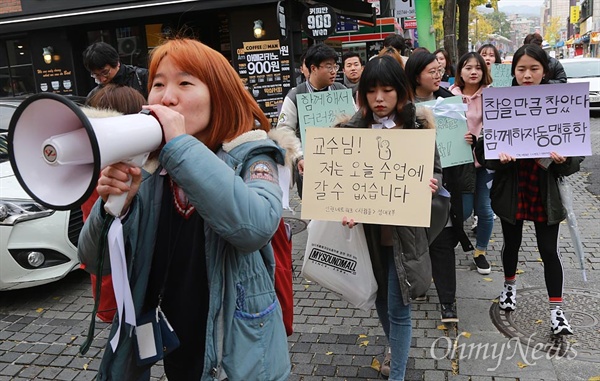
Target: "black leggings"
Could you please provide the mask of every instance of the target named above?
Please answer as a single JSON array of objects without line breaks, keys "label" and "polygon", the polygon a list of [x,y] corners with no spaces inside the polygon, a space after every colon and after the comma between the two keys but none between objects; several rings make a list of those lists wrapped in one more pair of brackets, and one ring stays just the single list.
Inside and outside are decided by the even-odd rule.
[{"label": "black leggings", "polygon": [[[558,250],[558,240],[559,224],[549,225],[545,222],[534,222],[537,244],[544,266],[544,273],[546,286],[549,297],[562,297],[563,285],[563,268],[560,254]],[[518,254],[522,240],[523,220],[517,220],[514,225],[501,219],[504,244],[501,252],[505,278],[515,277],[518,259]]]}]

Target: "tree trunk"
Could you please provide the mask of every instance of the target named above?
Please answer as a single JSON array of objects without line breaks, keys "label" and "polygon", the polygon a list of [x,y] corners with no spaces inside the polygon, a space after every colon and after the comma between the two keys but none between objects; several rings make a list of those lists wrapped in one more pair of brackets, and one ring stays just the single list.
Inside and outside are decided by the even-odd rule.
[{"label": "tree trunk", "polygon": [[468,42],[469,24],[469,20],[470,0],[457,0],[459,13],[458,18],[458,42],[457,46],[458,52],[458,57],[460,57],[464,54],[468,52]]},{"label": "tree trunk", "polygon": [[443,22],[444,38],[444,48],[448,53],[453,63],[457,63],[457,48],[456,41],[457,43],[456,28],[456,0],[446,0],[444,6]]}]

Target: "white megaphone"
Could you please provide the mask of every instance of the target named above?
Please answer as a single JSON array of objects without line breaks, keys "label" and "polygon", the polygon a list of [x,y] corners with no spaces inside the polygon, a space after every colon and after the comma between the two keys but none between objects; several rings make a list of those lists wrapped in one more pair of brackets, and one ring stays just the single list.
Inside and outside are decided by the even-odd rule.
[{"label": "white megaphone", "polygon": [[[160,146],[163,136],[162,129],[157,119],[148,113],[102,118],[88,118],[76,104],[63,96],[51,93],[40,93],[29,97],[16,109],[9,124],[8,141],[10,162],[16,177],[23,188],[33,199],[48,208],[59,210],[68,210],[82,205],[90,196],[96,186],[101,169],[109,165],[121,162],[142,166],[150,153]],[[116,217],[121,215],[127,194],[110,196],[105,206],[106,212]]]}]

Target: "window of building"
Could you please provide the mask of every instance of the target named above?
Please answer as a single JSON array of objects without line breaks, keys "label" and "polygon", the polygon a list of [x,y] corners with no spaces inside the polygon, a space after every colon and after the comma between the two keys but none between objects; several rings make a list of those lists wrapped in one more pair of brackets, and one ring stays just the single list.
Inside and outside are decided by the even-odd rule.
[{"label": "window of building", "polygon": [[35,85],[33,81],[33,69],[31,53],[27,39],[16,39],[0,42],[0,96],[12,96],[30,94],[35,93]]}]

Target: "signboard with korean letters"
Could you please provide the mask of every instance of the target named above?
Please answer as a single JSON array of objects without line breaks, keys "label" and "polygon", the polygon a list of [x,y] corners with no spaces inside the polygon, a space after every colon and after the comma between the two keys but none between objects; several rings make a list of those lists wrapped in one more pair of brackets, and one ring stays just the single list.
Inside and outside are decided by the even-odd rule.
[{"label": "signboard with korean letters", "polygon": [[483,109],[483,126],[485,159],[498,159],[499,153],[506,153],[518,159],[527,158],[548,158],[553,151],[563,156],[592,156],[590,133],[589,106],[589,83],[571,83],[569,84],[550,84],[535,86],[520,86],[500,88],[485,88],[482,93]]},{"label": "signboard with korean letters", "polygon": [[399,129],[325,128],[307,128],[304,154],[305,158],[302,209],[302,219],[312,219],[341,222],[343,217],[352,218],[357,222],[396,225],[429,227],[432,195],[429,183],[433,175],[433,168],[435,145],[435,129],[407,130]]},{"label": "signboard with korean letters", "polygon": [[352,96],[352,91],[348,89],[334,90],[297,94],[297,103],[299,126],[301,134],[301,141],[304,149],[305,141],[305,132],[307,127],[331,127],[342,121],[350,119],[354,115],[356,108]]}]

